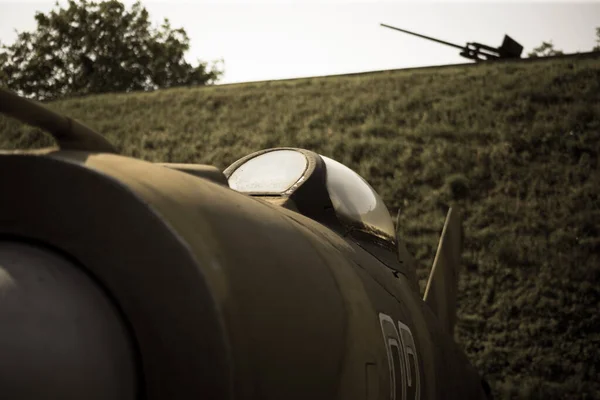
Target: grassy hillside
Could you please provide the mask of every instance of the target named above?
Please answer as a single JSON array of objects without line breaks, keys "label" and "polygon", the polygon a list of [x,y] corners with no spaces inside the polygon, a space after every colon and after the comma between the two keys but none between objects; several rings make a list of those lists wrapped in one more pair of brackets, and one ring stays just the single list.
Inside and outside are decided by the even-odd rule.
[{"label": "grassy hillside", "polygon": [[[466,248],[460,285],[458,339],[476,365],[489,379],[497,398],[600,398],[600,169],[600,58],[576,60],[572,59],[391,72],[351,77],[320,78],[199,88],[182,88],[149,93],[105,95],[52,103],[50,107],[84,121],[104,134],[125,154],[153,161],[210,163],[224,168],[239,157],[260,149],[278,146],[294,146],[311,149],[345,163],[365,177],[384,198],[393,215],[401,208],[400,231],[421,265],[418,273],[423,288],[448,204],[459,203],[465,211]],[[5,119],[0,120],[0,148],[38,147],[53,143],[49,138]]]}]

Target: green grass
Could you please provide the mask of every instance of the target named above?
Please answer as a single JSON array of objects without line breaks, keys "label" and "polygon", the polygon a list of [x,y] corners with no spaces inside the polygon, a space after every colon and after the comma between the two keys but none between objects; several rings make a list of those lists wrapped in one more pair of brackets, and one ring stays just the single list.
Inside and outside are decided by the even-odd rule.
[{"label": "green grass", "polygon": [[[224,168],[239,157],[260,149],[279,146],[294,146],[310,149],[339,160],[363,175],[383,197],[393,215],[401,208],[400,231],[419,263],[418,275],[423,288],[448,205],[459,204],[464,210],[466,238],[456,337],[480,371],[488,378],[497,398],[600,398],[600,179],[600,58],[572,59],[391,72],[351,77],[334,77],[196,88],[179,88],[150,93],[115,94],[73,99],[50,104],[51,108],[77,118],[105,134],[124,154],[152,161],[208,163]],[[54,143],[45,135],[2,118],[0,148],[40,147]]]}]

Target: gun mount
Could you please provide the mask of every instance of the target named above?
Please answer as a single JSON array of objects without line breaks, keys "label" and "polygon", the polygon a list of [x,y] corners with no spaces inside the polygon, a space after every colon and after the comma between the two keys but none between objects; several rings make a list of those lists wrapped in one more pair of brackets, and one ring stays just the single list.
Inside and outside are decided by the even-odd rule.
[{"label": "gun mount", "polygon": [[380,25],[384,27],[402,32],[435,42],[452,47],[456,48],[461,50],[460,55],[465,58],[475,60],[476,62],[500,59],[520,58],[523,48],[519,43],[507,35],[505,35],[502,45],[500,47],[496,48],[475,42],[469,42],[464,46],[459,45],[406,30],[381,23]]}]

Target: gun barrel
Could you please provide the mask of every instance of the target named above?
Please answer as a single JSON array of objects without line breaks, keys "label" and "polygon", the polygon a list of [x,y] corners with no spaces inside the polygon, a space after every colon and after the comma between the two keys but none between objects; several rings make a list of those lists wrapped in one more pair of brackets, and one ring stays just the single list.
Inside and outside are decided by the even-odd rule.
[{"label": "gun barrel", "polygon": [[462,46],[434,38],[409,31],[395,27],[381,23],[380,25],[384,27],[402,32],[409,34],[429,40],[453,47],[463,50],[465,49],[465,46]]}]

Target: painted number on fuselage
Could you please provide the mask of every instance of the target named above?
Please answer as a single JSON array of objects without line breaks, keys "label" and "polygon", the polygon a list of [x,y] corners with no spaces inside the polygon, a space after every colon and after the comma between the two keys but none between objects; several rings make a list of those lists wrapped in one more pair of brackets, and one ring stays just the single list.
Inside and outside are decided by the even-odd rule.
[{"label": "painted number on fuselage", "polygon": [[396,324],[392,318],[386,314],[380,313],[379,318],[382,332],[387,351],[390,377],[390,398],[393,400],[420,400],[420,378],[417,351],[412,334],[408,326],[399,321]]}]

